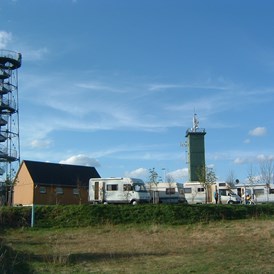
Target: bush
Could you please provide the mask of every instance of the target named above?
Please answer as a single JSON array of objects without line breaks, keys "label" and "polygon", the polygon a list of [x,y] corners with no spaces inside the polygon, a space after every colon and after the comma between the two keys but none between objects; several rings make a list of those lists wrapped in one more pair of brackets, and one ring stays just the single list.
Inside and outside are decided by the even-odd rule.
[{"label": "bush", "polygon": [[31,218],[31,212],[29,207],[9,207],[1,206],[0,209],[0,227],[20,227],[29,226]]},{"label": "bush", "polygon": [[17,273],[33,273],[32,269],[30,267],[26,261],[26,256],[18,252],[16,252],[10,247],[6,245],[5,245],[4,241],[0,238],[0,273],[6,274]]},{"label": "bush", "polygon": [[[148,205],[140,205],[136,206],[128,205],[76,205],[62,206],[58,205],[54,206],[35,206],[34,226],[39,227],[71,227],[107,224],[169,224],[173,225],[190,224],[198,222],[205,222],[223,220],[230,220],[251,218],[274,217],[274,204],[256,205],[251,206],[243,205],[200,205],[164,204],[154,205],[150,204]],[[0,227],[15,227],[30,226],[31,222],[31,207],[0,207]]]}]

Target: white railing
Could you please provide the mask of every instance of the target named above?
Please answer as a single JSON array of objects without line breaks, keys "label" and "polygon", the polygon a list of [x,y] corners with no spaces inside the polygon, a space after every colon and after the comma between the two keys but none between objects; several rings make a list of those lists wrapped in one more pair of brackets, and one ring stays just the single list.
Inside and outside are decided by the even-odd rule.
[{"label": "white railing", "polygon": [[21,61],[21,54],[14,51],[6,50],[0,50],[0,57],[8,58],[22,62]]},{"label": "white railing", "polygon": [[6,109],[11,109],[15,110],[16,108],[16,104],[15,100],[12,99],[2,98],[2,100],[0,100],[0,104],[1,108]]},{"label": "white railing", "polygon": [[9,83],[0,83],[0,92],[4,93],[11,92],[14,90],[15,90],[15,86]]},{"label": "white railing", "polygon": [[12,158],[16,159],[17,155],[17,151],[14,149],[10,149],[3,145],[1,145],[0,148],[0,158]]}]

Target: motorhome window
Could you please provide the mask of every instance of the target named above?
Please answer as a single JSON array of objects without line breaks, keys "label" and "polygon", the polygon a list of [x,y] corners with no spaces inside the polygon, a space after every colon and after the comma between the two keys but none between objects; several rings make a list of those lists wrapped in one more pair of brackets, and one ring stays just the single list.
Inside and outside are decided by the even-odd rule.
[{"label": "motorhome window", "polygon": [[110,184],[108,185],[107,186],[107,191],[118,191],[118,184]]},{"label": "motorhome window", "polygon": [[63,194],[63,188],[61,187],[56,187],[56,194]]},{"label": "motorhome window", "polygon": [[134,184],[133,187],[134,191],[139,192],[146,192],[146,189],[144,185],[142,184]]},{"label": "motorhome window", "polygon": [[204,188],[198,188],[197,191],[200,192],[204,192]]},{"label": "motorhome window", "polygon": [[179,193],[182,194],[184,194],[184,190],[183,189],[179,189]]},{"label": "motorhome window", "polygon": [[132,185],[130,184],[124,184],[123,186],[123,190],[126,191],[132,191]]},{"label": "motorhome window", "polygon": [[175,194],[175,188],[166,188],[166,194],[171,195],[171,194]]},{"label": "motorhome window", "polygon": [[226,190],[224,189],[220,189],[219,192],[220,195],[223,196],[227,196]]},{"label": "motorhome window", "polygon": [[269,188],[269,194],[274,194],[274,189]]},{"label": "motorhome window", "polygon": [[219,183],[219,186],[223,186],[222,187],[226,186],[226,183]]},{"label": "motorhome window", "polygon": [[254,189],[253,194],[254,192],[254,195],[258,197],[258,196],[263,195],[264,195],[264,189]]},{"label": "motorhome window", "polygon": [[79,195],[79,188],[74,188],[73,191],[74,196],[75,195]]},{"label": "motorhome window", "polygon": [[46,187],[44,186],[40,186],[39,191],[41,194],[45,194],[46,192]]},{"label": "motorhome window", "polygon": [[191,193],[191,188],[184,188],[184,193]]}]

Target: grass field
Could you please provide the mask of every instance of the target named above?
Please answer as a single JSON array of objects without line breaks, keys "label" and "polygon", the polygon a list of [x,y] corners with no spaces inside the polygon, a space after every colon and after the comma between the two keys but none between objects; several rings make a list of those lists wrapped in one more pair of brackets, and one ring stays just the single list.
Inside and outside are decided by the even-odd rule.
[{"label": "grass field", "polygon": [[[164,273],[274,273],[274,220],[242,220],[240,221],[227,221],[202,224],[175,226],[154,225],[148,226],[137,226],[107,225],[95,227],[56,229],[9,229],[1,232],[0,237],[5,245],[12,249],[14,256],[10,266],[12,273]],[[16,271],[16,265],[20,264],[23,259],[26,267]],[[0,255],[0,264],[5,254]]]}]

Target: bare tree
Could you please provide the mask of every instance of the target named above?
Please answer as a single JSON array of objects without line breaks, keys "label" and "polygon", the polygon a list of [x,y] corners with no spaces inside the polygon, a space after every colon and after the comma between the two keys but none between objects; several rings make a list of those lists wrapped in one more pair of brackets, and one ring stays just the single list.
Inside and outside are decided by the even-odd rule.
[{"label": "bare tree", "polygon": [[274,164],[273,159],[269,159],[262,161],[260,164],[260,178],[262,183],[266,186],[267,192],[267,202],[269,198],[268,193],[269,195],[270,184],[274,182]]},{"label": "bare tree", "polygon": [[155,168],[151,168],[153,169],[149,169],[149,184],[154,185],[157,187],[158,183],[159,183],[158,180],[158,174],[155,170]]},{"label": "bare tree", "polygon": [[249,167],[248,172],[248,177],[247,177],[249,185],[253,187],[253,185],[256,183],[257,179],[256,181],[257,176],[256,178],[254,171],[255,172],[252,163]]},{"label": "bare tree", "polygon": [[205,190],[205,198],[206,204],[208,201],[208,193],[210,186],[216,182],[217,178],[215,173],[213,169],[205,166],[201,166],[197,171],[197,176],[199,181],[203,186]]},{"label": "bare tree", "polygon": [[[158,199],[156,199],[157,188],[159,182],[158,181],[158,174],[155,170],[155,168],[151,168],[153,169],[149,169],[149,190],[152,195],[153,201],[153,203],[156,203]],[[152,191],[152,186],[155,185],[156,187],[156,191]]]},{"label": "bare tree", "polygon": [[172,175],[168,174],[166,177],[166,181],[168,184],[169,188],[168,192],[169,196],[169,202],[171,202],[172,198],[171,200],[172,190],[172,185],[174,182],[175,181]]},{"label": "bare tree", "polygon": [[235,186],[236,179],[235,178],[234,171],[232,170],[230,170],[227,177],[226,182],[230,188],[234,188]]},{"label": "bare tree", "polygon": [[273,159],[269,159],[262,161],[260,164],[260,176],[261,182],[265,184],[266,186],[267,184],[269,185],[274,182],[274,164]]},{"label": "bare tree", "polygon": [[76,188],[78,193],[77,194],[79,199],[79,203],[81,206],[82,202],[82,191],[81,191],[83,187],[81,180],[78,178],[77,179],[76,186],[78,187]]},{"label": "bare tree", "polygon": [[[252,163],[249,167],[248,172],[248,176],[247,176],[249,187],[251,188],[252,198],[253,200],[254,198],[254,185],[258,180],[257,181],[257,176],[255,176],[255,172]],[[244,195],[245,203],[247,203],[247,195],[246,191],[244,191]]]}]

